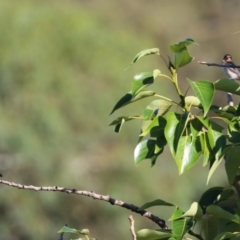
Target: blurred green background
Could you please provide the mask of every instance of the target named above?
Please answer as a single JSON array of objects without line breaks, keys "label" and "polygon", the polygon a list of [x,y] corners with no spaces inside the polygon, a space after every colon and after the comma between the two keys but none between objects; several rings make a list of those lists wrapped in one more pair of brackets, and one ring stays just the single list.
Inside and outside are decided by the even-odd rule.
[{"label": "blurred green background", "polygon": [[[118,111],[109,117],[110,111],[119,98],[129,91],[132,77],[137,73],[158,68],[167,74],[167,70],[160,58],[156,56],[146,57],[124,72],[137,52],[147,48],[158,47],[164,56],[170,54],[167,46],[190,37],[201,45],[190,46],[190,52],[196,57],[193,62],[179,71],[180,86],[187,90],[186,79],[199,80],[209,79],[213,81],[224,76],[221,69],[198,65],[197,61],[221,62],[222,56],[226,53],[232,53],[235,63],[240,63],[239,46],[240,34],[232,34],[240,29],[239,20],[240,1],[206,0],[199,1],[183,0],[179,1],[155,0],[150,1],[138,0],[105,1],[101,0],[6,1],[0,0],[0,172],[4,175],[3,179],[28,185],[59,186],[93,191],[137,205],[159,198],[175,203],[186,210],[192,202],[198,200],[202,192],[211,186],[226,184],[226,177],[222,165],[213,177],[210,184],[206,186],[208,167],[203,168],[201,162],[184,175],[178,176],[177,168],[167,149],[159,158],[155,167],[151,169],[149,160],[144,162],[136,168],[133,161],[133,153],[138,137],[140,122],[131,122],[125,125],[120,134],[114,133],[114,128],[107,125],[118,116],[130,113],[139,114],[151,99],[136,103]],[[81,196],[59,193],[24,191],[0,185],[0,239],[9,240],[26,240],[59,239],[57,232],[64,224],[79,229],[90,228],[91,236],[101,239],[130,239],[128,216],[132,214],[127,210]],[[153,87],[160,94],[168,93],[174,98],[176,97],[170,85],[163,79],[159,79]],[[135,214],[136,229],[145,228],[156,228],[155,224]],[[167,220],[173,208],[152,208],[152,212]],[[226,105],[225,93],[217,93],[213,103],[220,105]],[[64,239],[75,237],[66,234]]]}]

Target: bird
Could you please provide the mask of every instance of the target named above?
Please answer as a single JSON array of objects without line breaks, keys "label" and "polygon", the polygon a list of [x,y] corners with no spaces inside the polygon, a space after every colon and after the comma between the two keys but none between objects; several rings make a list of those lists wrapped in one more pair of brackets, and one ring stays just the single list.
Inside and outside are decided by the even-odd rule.
[{"label": "bird", "polygon": [[[225,74],[229,79],[234,80],[240,80],[240,73],[239,69],[234,66],[236,66],[234,62],[233,63],[231,54],[226,54],[223,56],[222,65],[223,65],[227,66],[222,68]],[[232,99],[232,94],[228,92],[227,95],[228,103],[230,106],[234,106],[233,97]]]},{"label": "bird", "polygon": [[232,60],[232,56],[229,54],[225,54],[223,57],[222,64],[226,66],[227,67],[223,67],[223,70],[227,77],[234,80],[240,80],[240,72],[238,68],[235,68],[236,65],[235,64]]}]

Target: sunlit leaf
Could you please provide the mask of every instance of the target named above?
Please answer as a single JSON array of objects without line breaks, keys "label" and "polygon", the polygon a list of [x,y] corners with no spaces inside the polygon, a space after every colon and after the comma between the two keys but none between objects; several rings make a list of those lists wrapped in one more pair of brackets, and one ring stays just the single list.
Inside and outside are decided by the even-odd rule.
[{"label": "sunlit leaf", "polygon": [[210,169],[208,174],[207,181],[207,185],[209,183],[210,179],[211,178],[213,174],[222,162],[224,158],[223,157],[219,159],[217,159],[215,160]]},{"label": "sunlit leaf", "polygon": [[199,100],[204,110],[204,115],[205,117],[208,112],[212,103],[212,102],[214,95],[215,90],[214,87],[213,83],[212,83],[208,81],[200,81],[194,82],[189,79],[187,79],[188,82],[191,87]]},{"label": "sunlit leaf", "polygon": [[131,64],[129,65],[131,65],[136,62],[141,58],[148,55],[157,54],[158,54],[159,56],[160,52],[159,48],[152,48],[150,49],[146,49],[139,52],[134,58]]},{"label": "sunlit leaf", "polygon": [[139,74],[138,74],[134,76],[134,78],[132,82],[132,89],[131,93],[134,95],[139,91],[140,91],[154,82],[153,73],[148,72],[144,72]]},{"label": "sunlit leaf", "polygon": [[215,89],[218,90],[226,92],[228,92],[238,95],[240,95],[240,85],[234,81],[233,81],[229,79],[220,79],[215,82],[214,83]]},{"label": "sunlit leaf", "polygon": [[202,106],[200,101],[197,97],[193,96],[188,96],[184,98],[185,103],[187,106],[200,107]]},{"label": "sunlit leaf", "polygon": [[158,230],[144,229],[139,230],[136,234],[137,236],[137,240],[154,240],[163,239],[167,239],[172,236],[171,232],[168,230],[160,230],[156,231]]},{"label": "sunlit leaf", "polygon": [[235,238],[235,236],[240,234],[239,232],[237,233],[227,232],[223,232],[219,234],[212,240],[222,240],[226,239],[227,240],[227,239],[238,240],[240,239],[240,237]]},{"label": "sunlit leaf", "polygon": [[144,209],[155,206],[175,206],[174,204],[166,202],[166,201],[159,199],[146,203],[140,207],[141,210]]},{"label": "sunlit leaf", "polygon": [[197,202],[193,202],[190,207],[181,217],[191,217],[195,220],[201,220],[203,215],[202,210],[200,206]]},{"label": "sunlit leaf", "polygon": [[140,142],[136,147],[134,153],[134,160],[136,165],[137,165],[142,161],[149,158],[153,157],[154,153],[155,146],[156,142],[156,140],[150,139]]}]

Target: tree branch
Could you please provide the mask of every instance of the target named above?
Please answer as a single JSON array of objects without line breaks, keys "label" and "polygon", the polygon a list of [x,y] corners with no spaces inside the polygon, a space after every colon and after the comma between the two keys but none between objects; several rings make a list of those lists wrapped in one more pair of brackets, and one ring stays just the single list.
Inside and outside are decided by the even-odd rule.
[{"label": "tree branch", "polygon": [[[228,68],[228,66],[224,65],[224,64],[210,63],[203,61],[198,61],[198,63],[203,65],[212,66],[221,67]],[[233,66],[229,66],[230,69],[231,68],[240,68],[240,66],[234,65],[234,67]]]},{"label": "tree branch", "polygon": [[130,231],[132,235],[133,240],[137,240],[137,237],[135,231],[134,224],[134,220],[132,216],[128,216],[130,217],[128,218],[130,222]]},{"label": "tree branch", "polygon": [[149,219],[155,223],[160,227],[163,229],[168,229],[167,224],[166,226],[165,220],[162,219],[157,216],[153,215],[152,213],[145,210],[140,210],[139,207],[135,206],[135,205],[123,202],[123,201],[112,198],[110,197],[111,196],[98,194],[92,191],[78,190],[55,186],[50,186],[46,187],[42,186],[24,185],[17,183],[7,181],[3,180],[0,180],[0,184],[8,185],[8,186],[26,190],[42,191],[46,191],[61,192],[71,194],[76,194],[85,196],[90,197],[94,199],[100,200],[108,202],[112,205],[114,205],[122,207],[132,211],[145,217]]}]

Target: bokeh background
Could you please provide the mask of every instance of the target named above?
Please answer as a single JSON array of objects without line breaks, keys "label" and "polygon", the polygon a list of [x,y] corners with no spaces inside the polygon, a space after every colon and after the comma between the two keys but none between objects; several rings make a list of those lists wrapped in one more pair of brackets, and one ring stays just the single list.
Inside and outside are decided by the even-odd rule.
[{"label": "bokeh background", "polygon": [[[151,71],[157,68],[166,73],[167,69],[159,57],[153,56],[144,58],[124,72],[136,53],[146,48],[159,47],[163,56],[170,55],[169,45],[190,37],[200,44],[188,47],[195,58],[193,62],[179,71],[180,84],[183,90],[187,90],[186,77],[195,80],[214,80],[224,77],[221,69],[199,65],[197,61],[221,62],[222,56],[226,53],[231,53],[236,63],[240,63],[240,34],[233,34],[240,30],[239,19],[240,2],[222,0],[180,1],[154,0],[150,1],[138,0],[107,1],[101,0],[38,0],[6,1],[0,0],[0,172],[4,175],[3,179],[28,185],[59,186],[93,191],[119,199],[139,206],[146,202],[159,198],[174,203],[186,210],[192,202],[198,200],[202,192],[209,187],[227,184],[223,166],[222,165],[206,187],[207,167],[203,168],[201,161],[185,174],[178,176],[177,168],[167,149],[159,158],[154,168],[150,168],[150,162],[146,161],[136,168],[133,161],[133,152],[138,139],[140,122],[131,122],[125,125],[120,134],[116,134],[108,124],[117,117],[129,113],[139,114],[152,98],[133,104],[109,116],[110,111],[119,98],[129,91],[132,77],[141,71]],[[0,185],[0,239],[9,240],[26,240],[59,239],[57,232],[64,225],[79,229],[90,228],[90,236],[102,239],[131,239],[128,218],[130,212],[104,202],[96,201],[82,196],[48,192],[39,192],[20,190]],[[160,94],[176,97],[171,85],[163,79],[159,79],[152,88]],[[157,228],[150,220],[134,214],[136,229],[145,228]],[[169,219],[172,209],[155,207],[150,210],[164,219]],[[220,105],[226,105],[225,93],[217,93],[213,103]],[[63,239],[78,238],[67,233]]]}]

